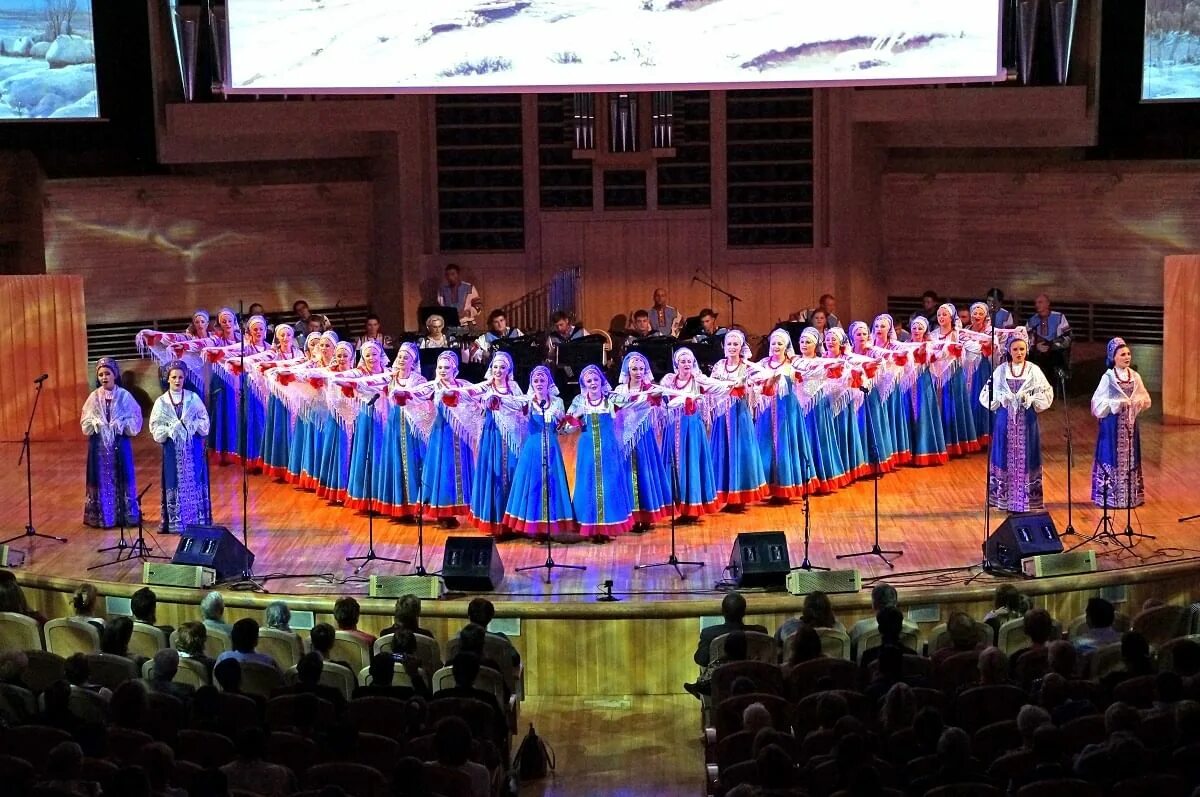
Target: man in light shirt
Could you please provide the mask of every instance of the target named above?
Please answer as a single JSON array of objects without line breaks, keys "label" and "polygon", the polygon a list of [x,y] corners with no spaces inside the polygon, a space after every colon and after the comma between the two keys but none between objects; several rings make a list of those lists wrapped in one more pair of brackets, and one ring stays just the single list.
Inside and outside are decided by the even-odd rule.
[{"label": "man in light shirt", "polygon": [[462,281],[459,266],[453,262],[445,267],[445,282],[438,288],[438,305],[446,307],[453,307],[458,310],[459,322],[462,326],[471,326],[475,324],[481,302],[481,298],[472,284]]}]

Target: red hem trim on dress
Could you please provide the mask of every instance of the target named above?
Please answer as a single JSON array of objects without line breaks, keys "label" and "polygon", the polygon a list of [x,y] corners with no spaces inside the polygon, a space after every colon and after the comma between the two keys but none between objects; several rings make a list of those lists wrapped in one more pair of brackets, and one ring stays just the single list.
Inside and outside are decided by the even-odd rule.
[{"label": "red hem trim on dress", "polygon": [[654,511],[642,510],[634,510],[633,515],[634,522],[638,524],[651,525],[666,520],[670,515],[669,507],[662,507]]},{"label": "red hem trim on dress", "polygon": [[690,517],[694,517],[698,518],[708,514],[715,514],[721,511],[721,505],[719,501],[715,500],[711,502],[701,503],[676,503],[676,512],[677,516]]},{"label": "red hem trim on dress", "polygon": [[424,514],[426,518],[434,519],[455,518],[462,517],[470,515],[470,507],[466,504],[459,504],[457,505],[436,506],[426,505]]},{"label": "red hem trim on dress", "polygon": [[731,504],[746,504],[758,501],[765,500],[769,495],[769,491],[766,485],[764,484],[755,488],[737,491],[718,491],[717,496],[718,500],[726,505]]},{"label": "red hem trim on dress", "polygon": [[937,453],[935,454],[924,454],[914,455],[912,459],[912,465],[918,467],[937,466],[946,464],[950,456],[946,453]]},{"label": "red hem trim on dress", "polygon": [[632,527],[634,523],[632,517],[613,523],[601,524],[591,523],[587,524],[581,523],[579,526],[579,532],[581,536],[594,536],[601,535],[612,537],[628,532]]},{"label": "red hem trim on dress", "polygon": [[513,516],[509,514],[505,514],[502,524],[514,533],[530,536],[546,534],[578,533],[579,529],[577,521],[570,519],[563,519],[548,521],[527,521]]}]

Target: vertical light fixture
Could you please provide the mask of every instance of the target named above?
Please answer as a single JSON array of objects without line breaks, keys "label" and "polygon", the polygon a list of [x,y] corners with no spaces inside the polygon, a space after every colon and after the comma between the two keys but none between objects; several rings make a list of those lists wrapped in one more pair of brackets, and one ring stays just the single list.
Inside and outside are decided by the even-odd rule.
[{"label": "vertical light fixture", "polygon": [[229,53],[227,12],[225,5],[219,5],[213,0],[208,1],[208,16],[211,38],[214,72],[212,88],[215,93],[223,94],[229,83]]},{"label": "vertical light fixture", "polygon": [[1025,85],[1030,85],[1033,77],[1032,73],[1037,31],[1037,25],[1040,8],[1040,0],[1020,0],[1017,7],[1018,72],[1021,83]]},{"label": "vertical light fixture", "polygon": [[171,17],[172,29],[184,100],[191,103],[195,96],[195,88],[201,7],[197,6],[180,5],[176,0],[168,0],[168,7]]},{"label": "vertical light fixture", "polygon": [[1051,11],[1051,22],[1056,72],[1056,78],[1059,85],[1066,85],[1069,77],[1069,71],[1078,7],[1078,0],[1052,0]]},{"label": "vertical light fixture", "polygon": [[669,148],[673,146],[673,108],[674,104],[673,93],[668,91],[656,91],[651,94],[653,148],[658,149]]}]

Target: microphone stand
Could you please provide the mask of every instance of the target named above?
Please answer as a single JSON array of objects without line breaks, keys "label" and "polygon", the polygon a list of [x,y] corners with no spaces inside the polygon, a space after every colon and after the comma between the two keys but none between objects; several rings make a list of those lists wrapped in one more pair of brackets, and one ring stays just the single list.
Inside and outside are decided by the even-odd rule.
[{"label": "microphone stand", "polygon": [[1112,543],[1121,545],[1114,530],[1113,521],[1110,511],[1109,497],[1110,493],[1111,474],[1105,474],[1102,493],[1102,514],[1092,535],[1083,539],[1066,551],[1071,552],[1089,542],[1098,542],[1105,545]]},{"label": "microphone stand", "polygon": [[1135,467],[1134,448],[1135,419],[1130,408],[1130,420],[1128,425],[1129,443],[1129,460],[1126,472],[1126,526],[1123,533],[1124,542],[1118,541],[1126,550],[1131,550],[1136,543],[1134,538],[1154,540],[1156,536],[1133,531],[1131,522],[1133,502],[1134,497],[1132,492],[1133,476]]},{"label": "microphone stand", "polygon": [[[562,569],[586,571],[588,567],[579,565],[561,564],[554,561],[552,554],[552,537],[547,526],[547,532],[545,541],[546,559],[542,564],[516,568],[514,572],[525,572],[535,570],[546,569],[544,578],[546,584],[551,583],[551,575],[554,569]],[[543,413],[543,419],[541,436],[542,452],[541,464],[542,474],[542,489],[547,496],[549,491],[548,470],[549,444],[547,433],[548,427]],[[549,513],[547,508],[546,515],[547,524],[549,520]],[[538,410],[544,413],[544,409]]]},{"label": "microphone stand", "polygon": [[22,538],[40,538],[58,541],[63,543],[67,542],[67,538],[37,532],[33,523],[33,504],[31,450],[31,431],[45,379],[41,378],[35,380],[35,397],[31,409],[23,439],[21,451],[18,461],[18,467],[23,460],[26,466],[27,498],[27,524],[24,532],[4,540],[0,541],[0,545],[7,544]]},{"label": "microphone stand", "polygon": [[367,402],[367,406],[371,411],[368,415],[369,425],[366,446],[366,474],[368,530],[369,537],[368,550],[366,555],[346,557],[346,562],[360,562],[352,572],[356,575],[365,567],[372,562],[377,560],[404,564],[411,564],[411,560],[378,556],[374,548],[373,529],[375,513],[373,473],[375,424],[374,419],[374,406],[381,395],[377,393]]},{"label": "microphone stand", "polygon": [[[703,567],[705,563],[698,561],[682,561],[678,558],[676,550],[676,529],[677,521],[676,498],[679,492],[678,481],[678,470],[679,464],[676,458],[672,456],[672,464],[670,470],[672,481],[670,534],[671,545],[670,554],[666,560],[652,563],[635,565],[633,569],[636,571],[645,569],[668,566],[673,567],[681,580],[687,578],[681,568],[689,566]],[[609,583],[609,592],[611,595],[611,583]]]},{"label": "microphone stand", "polygon": [[1066,432],[1067,456],[1067,499],[1068,519],[1067,526],[1059,537],[1078,536],[1073,524],[1073,509],[1072,486],[1073,460],[1073,438],[1069,410],[1069,402],[1067,397],[1065,372],[1058,368],[1057,375],[1062,392],[1063,410],[1063,415]]},{"label": "microphone stand", "polygon": [[803,559],[800,565],[796,566],[792,570],[804,570],[810,572],[814,570],[827,571],[831,568],[813,565],[809,559],[811,522],[810,510],[810,491],[805,458],[801,455],[801,474],[803,482],[802,509],[804,515],[803,554]]},{"label": "microphone stand", "polygon": [[[980,571],[966,581],[968,585],[985,573],[992,573],[994,569],[986,554],[987,542],[991,533],[990,521],[991,509],[990,480],[991,456],[993,448],[998,442],[998,432],[995,421],[997,412],[994,407],[995,383],[997,368],[994,364],[988,384],[988,412],[989,434],[988,459],[984,468],[984,517],[983,540],[981,547]],[[992,357],[995,353],[997,342],[997,319],[999,303],[994,307],[990,307],[990,338]],[[1002,358],[1001,366],[1007,362],[1007,358]]]},{"label": "microphone stand", "polygon": [[699,282],[713,290],[724,295],[728,299],[730,313],[729,320],[729,328],[733,329],[734,323],[734,316],[735,302],[741,302],[741,298],[705,279],[697,274],[693,278],[693,282]]},{"label": "microphone stand", "polygon": [[868,550],[835,556],[838,560],[863,556],[876,556],[890,569],[894,569],[894,565],[887,557],[899,557],[903,555],[903,550],[887,550],[881,549],[879,541],[879,499],[878,484],[881,476],[878,449],[874,436],[870,410],[865,404],[870,391],[866,388],[860,388],[864,394],[864,405],[863,409],[872,463],[873,481],[874,516],[874,539],[872,547]]},{"label": "microphone stand", "polygon": [[[242,570],[238,579],[229,585],[231,589],[268,593],[266,589],[254,575],[248,541],[248,466],[247,391],[249,387],[249,380],[245,371],[245,357],[246,341],[244,333],[239,342],[239,373],[236,378],[240,388],[239,392],[238,417],[239,422],[238,443],[242,469],[242,531],[242,544],[245,553]],[[239,301],[239,317],[243,312],[242,302]]]},{"label": "microphone stand", "polygon": [[[124,536],[124,522],[122,517],[121,536],[117,545],[99,549],[98,552],[117,551],[116,555],[111,561],[105,562],[88,567],[89,571],[138,558],[142,560],[151,559],[167,559],[171,557],[152,554],[144,538],[144,515],[139,512],[138,529],[138,538],[131,543],[126,543]],[[149,490],[153,483],[144,488],[138,498],[139,507],[145,495]]]}]

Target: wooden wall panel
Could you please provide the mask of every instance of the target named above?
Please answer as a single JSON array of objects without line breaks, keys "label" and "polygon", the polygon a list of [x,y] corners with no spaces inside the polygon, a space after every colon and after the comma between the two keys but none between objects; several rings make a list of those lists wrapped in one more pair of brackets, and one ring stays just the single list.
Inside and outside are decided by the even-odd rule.
[{"label": "wooden wall panel", "polygon": [[1162,256],[1200,250],[1200,230],[1193,222],[1200,214],[1200,171],[1138,171],[1118,165],[1104,170],[1086,169],[1024,173],[896,173],[884,175],[882,190],[883,259],[889,293],[915,295],[930,287],[946,295],[981,295],[994,284],[1010,295],[1029,299],[1042,290],[1065,300],[1162,304]]},{"label": "wooden wall panel", "polygon": [[[90,387],[90,370],[87,358],[84,297],[82,279],[71,276],[1,276],[0,281],[0,317],[4,318],[13,334],[11,343],[0,351],[0,441],[22,441],[35,395],[33,382],[42,372],[47,374],[30,435],[36,440],[81,440],[79,414]],[[18,478],[14,470],[9,478]]]},{"label": "wooden wall panel", "polygon": [[1164,263],[1163,289],[1166,300],[1164,313],[1163,380],[1163,419],[1169,422],[1200,423],[1200,363],[1193,344],[1200,332],[1200,255],[1166,256]]},{"label": "wooden wall panel", "polygon": [[294,299],[304,298],[315,307],[331,307],[340,299],[345,306],[366,303],[367,252],[371,214],[371,186],[364,182],[275,185],[226,185],[202,178],[154,177],[46,182],[44,227],[48,273],[82,275],[91,323],[186,316],[199,306],[213,310],[242,301],[263,303],[269,312],[290,310]]}]

